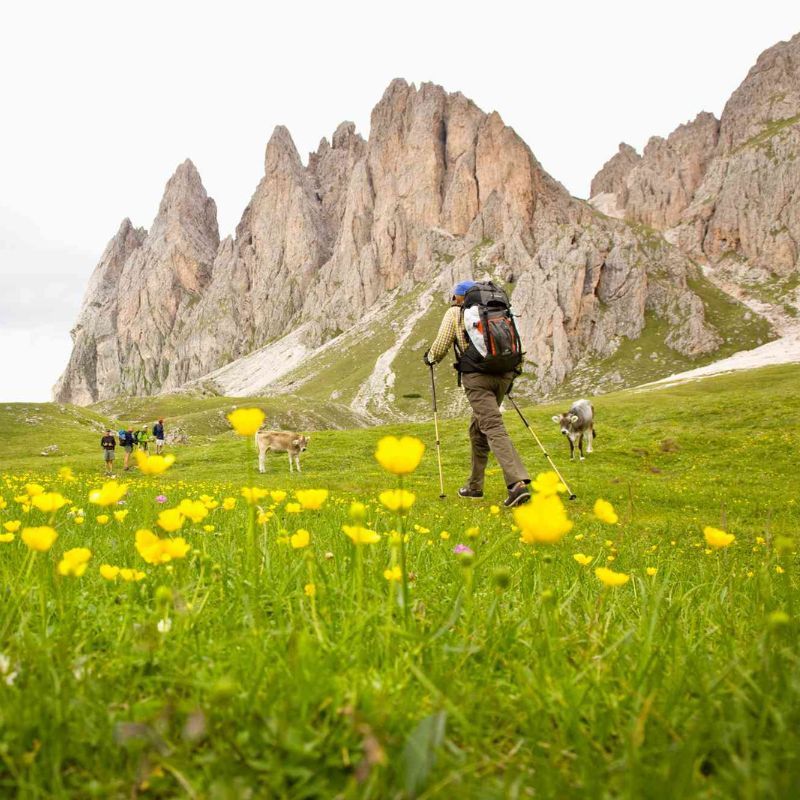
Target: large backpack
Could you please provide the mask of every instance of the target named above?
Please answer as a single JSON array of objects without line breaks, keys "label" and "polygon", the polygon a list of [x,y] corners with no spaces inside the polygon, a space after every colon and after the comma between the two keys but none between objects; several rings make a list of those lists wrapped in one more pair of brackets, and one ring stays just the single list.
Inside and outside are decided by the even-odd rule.
[{"label": "large backpack", "polygon": [[469,343],[467,349],[462,352],[456,343],[457,370],[461,373],[475,372],[495,375],[519,370],[523,355],[521,341],[513,316],[509,299],[505,291],[491,282],[475,284],[467,290],[461,309],[461,319]]}]

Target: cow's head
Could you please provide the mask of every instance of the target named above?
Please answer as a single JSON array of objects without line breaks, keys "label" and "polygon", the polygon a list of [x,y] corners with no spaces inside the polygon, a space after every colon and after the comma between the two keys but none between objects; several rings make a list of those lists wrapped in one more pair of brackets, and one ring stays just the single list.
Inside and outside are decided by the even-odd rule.
[{"label": "cow's head", "polygon": [[301,435],[294,439],[292,443],[295,448],[302,452],[306,450],[310,439],[310,436]]},{"label": "cow's head", "polygon": [[562,435],[570,435],[573,431],[573,426],[580,421],[577,415],[568,412],[560,415],[553,415],[552,420],[559,425]]}]

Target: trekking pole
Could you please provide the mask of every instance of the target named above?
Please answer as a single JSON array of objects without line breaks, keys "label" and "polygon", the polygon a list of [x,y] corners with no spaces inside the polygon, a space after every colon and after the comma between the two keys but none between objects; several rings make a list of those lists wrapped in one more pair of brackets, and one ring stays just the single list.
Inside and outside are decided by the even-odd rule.
[{"label": "trekking pole", "polygon": [[444,499],[446,496],[444,491],[442,467],[440,449],[440,442],[438,422],[438,416],[434,372],[434,364],[429,364],[432,390],[432,402],[435,430],[437,459],[440,488],[440,499]]},{"label": "trekking pole", "polygon": [[569,487],[558,469],[547,452],[540,440],[531,427],[514,400],[510,395],[506,395],[507,399],[511,402],[519,415],[523,423],[534,439],[552,468],[569,493],[569,500],[575,500],[576,496]]}]

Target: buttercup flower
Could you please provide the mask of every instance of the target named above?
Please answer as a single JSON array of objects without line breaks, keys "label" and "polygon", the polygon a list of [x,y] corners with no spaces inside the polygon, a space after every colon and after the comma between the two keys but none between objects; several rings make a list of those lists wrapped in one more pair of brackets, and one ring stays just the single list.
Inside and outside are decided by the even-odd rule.
[{"label": "buttercup flower", "polygon": [[160,512],[158,516],[157,524],[165,531],[169,533],[174,532],[182,527],[185,518],[183,512],[178,508],[172,508]]},{"label": "buttercup flower", "polygon": [[192,522],[197,523],[201,522],[207,516],[209,512],[206,506],[200,501],[195,501],[188,499],[183,499],[179,504],[178,509],[185,517],[189,518]]},{"label": "buttercup flower", "polygon": [[366,506],[362,503],[358,501],[353,501],[350,505],[348,513],[351,519],[360,521],[365,519],[366,515]]},{"label": "buttercup flower", "polygon": [[113,516],[117,522],[122,523],[125,519],[129,512],[129,509],[121,509],[113,512]]},{"label": "buttercup flower", "polygon": [[79,577],[83,575],[88,565],[88,562],[92,555],[90,549],[83,547],[67,550],[58,565],[58,572],[63,576],[70,576]]},{"label": "buttercup flower", "polygon": [[107,506],[116,504],[126,495],[128,488],[128,484],[120,484],[116,481],[112,480],[103,484],[102,488],[93,490],[89,494],[89,502],[103,506]]},{"label": "buttercup flower", "polygon": [[291,513],[293,514],[300,513],[302,509],[301,504],[291,502],[286,504],[284,508],[287,513]]},{"label": "buttercup flower", "polygon": [[[243,487],[241,490],[242,497],[251,505],[258,503],[262,499],[266,497],[268,493],[267,490],[259,487]],[[223,503],[223,507],[227,508],[226,502],[231,498],[227,498]]]},{"label": "buttercup flower", "polygon": [[15,539],[15,535],[12,531],[7,533],[0,534],[0,543],[7,543],[11,542]]},{"label": "buttercup flower", "polygon": [[227,418],[236,433],[242,436],[253,436],[260,429],[264,422],[265,418],[265,414],[261,409],[255,408],[240,408],[228,414]]},{"label": "buttercup flower", "polygon": [[109,515],[105,514],[101,514],[96,516],[96,522],[101,525],[104,525],[108,523],[110,518]]},{"label": "buttercup flower", "polygon": [[548,471],[537,475],[531,486],[534,492],[545,495],[552,495],[567,492],[567,487],[561,481],[556,472],[552,471]]},{"label": "buttercup flower", "polygon": [[64,466],[59,469],[57,473],[60,479],[65,482],[72,482],[76,480],[74,476],[73,470],[68,466]]},{"label": "buttercup flower", "polygon": [[357,525],[355,526],[345,525],[341,527],[343,531],[351,540],[356,545],[377,543],[380,539],[380,535],[376,532]]},{"label": "buttercup flower", "polygon": [[619,573],[604,567],[599,567],[595,569],[595,576],[605,585],[611,587],[618,587],[623,585],[629,581],[630,577],[629,575],[623,573]]},{"label": "buttercup flower", "polygon": [[397,475],[409,474],[415,471],[419,464],[425,449],[424,443],[416,437],[406,436],[399,438],[392,436],[386,436],[379,441],[375,454],[376,459],[385,470]]},{"label": "buttercup flower", "polygon": [[602,499],[597,499],[594,505],[593,511],[596,517],[607,524],[616,524],[619,518],[611,503]]},{"label": "buttercup flower", "polygon": [[122,580],[127,582],[136,581],[141,581],[147,574],[141,571],[129,568],[120,568],[119,575]]},{"label": "buttercup flower", "polygon": [[21,522],[18,520],[14,520],[12,521],[8,521],[3,524],[4,529],[8,532],[13,533],[17,532],[21,526]]},{"label": "buttercup flower", "polygon": [[271,490],[269,494],[273,502],[277,504],[282,502],[287,496],[287,492],[282,490]]},{"label": "buttercup flower", "polygon": [[379,498],[380,502],[387,508],[392,511],[399,511],[403,513],[409,510],[416,500],[416,495],[404,489],[394,489],[385,491],[380,493]]},{"label": "buttercup flower", "polygon": [[310,535],[308,531],[304,529],[299,529],[290,537],[290,541],[292,548],[297,549],[305,548],[310,543]]},{"label": "buttercup flower", "polygon": [[592,563],[593,559],[591,556],[586,555],[582,553],[578,553],[573,555],[573,559],[581,565],[586,566]]},{"label": "buttercup flower", "polygon": [[318,510],[326,500],[329,494],[328,490],[322,489],[316,490],[299,490],[295,492],[298,501],[305,510]]},{"label": "buttercup flower", "polygon": [[651,577],[655,576],[657,573],[657,568],[651,567],[647,567],[646,570],[646,574]]},{"label": "buttercup flower", "polygon": [[141,529],[136,532],[135,539],[135,545],[138,552],[147,563],[156,564],[166,563],[177,558],[184,558],[191,546],[180,536],[173,539],[161,539],[149,530]]},{"label": "buttercup flower", "polygon": [[44,526],[39,527],[30,527],[22,529],[21,538],[29,549],[41,552],[45,552],[49,550],[59,535],[52,527]]},{"label": "buttercup flower", "polygon": [[134,453],[139,470],[146,475],[156,475],[161,474],[167,470],[175,461],[175,457],[173,454],[161,455],[158,454],[150,455],[143,451],[138,450]]},{"label": "buttercup flower", "polygon": [[537,542],[544,543],[556,543],[573,528],[573,524],[568,518],[563,504],[557,494],[549,495],[535,494],[529,503],[514,510],[514,519],[520,530],[520,540],[529,544]]},{"label": "buttercup flower", "polygon": [[44,487],[39,484],[35,483],[27,483],[25,486],[26,493],[30,499],[41,494],[45,491]]},{"label": "buttercup flower", "polygon": [[316,587],[314,583],[307,583],[304,587],[304,592],[306,596],[310,597],[314,597],[316,593]]},{"label": "buttercup flower", "polygon": [[388,569],[384,570],[383,574],[385,579],[390,582],[398,582],[402,580],[402,569],[398,564]]},{"label": "buttercup flower", "polygon": [[55,492],[45,492],[33,496],[30,503],[39,510],[45,513],[54,513],[70,502],[59,493]]},{"label": "buttercup flower", "polygon": [[709,546],[715,549],[724,548],[728,546],[735,540],[735,536],[713,527],[708,526],[704,528],[704,534],[705,540]]},{"label": "buttercup flower", "polygon": [[100,575],[105,579],[111,581],[115,580],[118,576],[120,571],[119,567],[106,564],[102,564],[99,569]]},{"label": "buttercup flower", "polygon": [[222,506],[223,510],[229,511],[234,509],[236,504],[236,499],[232,497],[227,497],[222,501]]}]

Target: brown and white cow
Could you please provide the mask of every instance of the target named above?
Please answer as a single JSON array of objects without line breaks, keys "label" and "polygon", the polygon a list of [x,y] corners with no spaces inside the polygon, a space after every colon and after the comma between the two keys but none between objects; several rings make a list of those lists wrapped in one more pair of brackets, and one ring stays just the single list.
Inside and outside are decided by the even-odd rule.
[{"label": "brown and white cow", "polygon": [[300,453],[306,450],[311,437],[292,432],[284,431],[260,431],[255,434],[259,460],[259,469],[260,473],[265,473],[265,457],[268,450],[274,452],[288,452],[290,472],[293,472],[293,460],[298,472],[301,472],[300,459]]},{"label": "brown and white cow", "polygon": [[570,459],[574,460],[574,450],[577,442],[580,460],[584,461],[583,448],[583,441],[585,436],[587,443],[586,454],[593,452],[593,440],[596,435],[594,428],[594,409],[589,401],[581,399],[572,404],[568,412],[560,415],[553,415],[551,419],[560,426],[562,435],[567,436],[570,444]]}]

